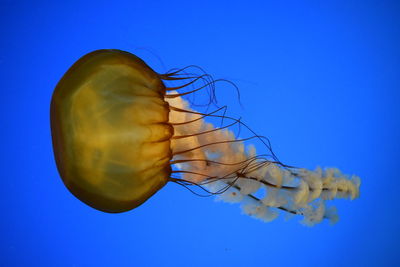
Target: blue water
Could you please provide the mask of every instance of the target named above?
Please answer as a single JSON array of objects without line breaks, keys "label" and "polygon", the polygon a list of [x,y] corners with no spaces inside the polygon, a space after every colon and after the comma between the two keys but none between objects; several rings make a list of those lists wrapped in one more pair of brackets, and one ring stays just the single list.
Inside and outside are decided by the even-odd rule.
[{"label": "blue water", "polygon": [[[398,173],[399,151],[400,22],[398,1],[260,1],[63,1],[2,1],[0,5],[0,100],[1,171],[0,178],[0,266],[400,266],[398,251],[400,243],[398,196],[400,181]],[[158,71],[194,64],[201,66],[215,77],[229,79],[240,87],[242,108],[233,88],[222,84],[217,89],[219,101],[230,106],[229,113],[240,117],[258,133],[270,137],[275,152],[284,163],[310,168],[320,166],[336,166],[346,173],[359,175],[362,181],[360,198],[354,201],[340,200],[335,202],[341,218],[337,225],[331,226],[326,222],[311,228],[302,226],[297,218],[287,221],[280,219],[267,224],[241,214],[238,206],[214,201],[210,198],[199,198],[175,184],[169,184],[143,205],[133,211],[121,214],[104,214],[83,204],[68,192],[59,178],[53,158],[49,121],[49,105],[53,89],[66,70],[82,55],[98,48],[117,48],[135,53]]]}]

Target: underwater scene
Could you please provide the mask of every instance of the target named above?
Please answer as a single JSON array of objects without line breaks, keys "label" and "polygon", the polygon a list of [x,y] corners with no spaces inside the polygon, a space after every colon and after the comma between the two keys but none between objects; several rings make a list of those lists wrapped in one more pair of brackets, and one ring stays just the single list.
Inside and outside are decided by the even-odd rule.
[{"label": "underwater scene", "polygon": [[0,27],[2,35],[0,63],[2,83],[0,94],[2,102],[0,115],[3,141],[1,188],[2,205],[0,266],[359,266],[399,266],[400,261],[396,254],[400,242],[399,209],[395,204],[399,183],[396,171],[399,158],[400,40],[400,5],[395,1],[350,2],[346,1],[303,2],[249,1],[63,1],[1,1],[0,6]]}]

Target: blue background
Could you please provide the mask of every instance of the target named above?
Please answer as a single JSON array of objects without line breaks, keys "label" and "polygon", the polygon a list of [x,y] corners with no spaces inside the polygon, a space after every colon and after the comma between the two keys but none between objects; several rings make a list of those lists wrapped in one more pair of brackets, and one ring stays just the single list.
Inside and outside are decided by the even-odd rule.
[{"label": "blue background", "polygon": [[[0,180],[0,266],[279,266],[399,266],[400,229],[398,201],[400,181],[398,172],[399,142],[400,7],[397,1],[78,1],[8,1],[0,0],[0,100],[1,169]],[[241,214],[238,206],[197,197],[175,184],[169,184],[143,205],[133,211],[121,214],[107,214],[91,209],[73,197],[66,189],[59,178],[53,158],[49,122],[49,105],[53,89],[66,70],[82,55],[98,48],[118,48],[135,53],[159,72],[196,63],[218,78],[230,79],[240,87],[242,108],[239,104],[233,88],[222,84],[217,87],[219,101],[230,106],[229,114],[242,117],[253,130],[270,138],[275,152],[284,163],[310,168],[320,166],[338,166],[344,173],[357,174],[362,178],[361,197],[354,201],[336,200],[341,220],[334,227],[325,222],[313,228],[301,226],[296,218],[286,222],[282,219],[266,224]],[[260,153],[265,149],[258,145]]]}]

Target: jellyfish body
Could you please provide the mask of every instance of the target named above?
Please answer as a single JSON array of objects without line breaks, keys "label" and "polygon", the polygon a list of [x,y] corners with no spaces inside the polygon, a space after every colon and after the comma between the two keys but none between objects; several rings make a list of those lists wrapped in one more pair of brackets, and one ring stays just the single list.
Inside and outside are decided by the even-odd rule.
[{"label": "jellyfish body", "polygon": [[[337,216],[333,207],[327,207],[324,202],[336,198],[356,198],[359,193],[360,179],[356,176],[348,176],[333,168],[310,170],[286,166],[278,160],[263,137],[255,135],[240,140],[230,129],[233,124],[243,125],[241,121],[219,114],[220,109],[207,113],[196,112],[182,96],[196,92],[209,85],[215,85],[215,80],[206,80],[210,76],[186,74],[183,69],[159,75],[136,56],[120,50],[99,50],[88,54],[76,62],[61,79],[53,94],[51,105],[51,126],[55,159],[61,178],[68,189],[79,199],[90,206],[99,210],[112,213],[128,211],[142,204],[169,181],[185,186],[198,186],[210,195],[217,195],[219,200],[241,204],[244,213],[267,222],[276,218],[280,212],[304,217],[303,224],[312,225],[326,219],[337,222]],[[271,153],[258,156],[254,147],[245,145],[244,140],[258,139],[268,147]],[[210,116],[233,122],[217,127],[206,121]],[[205,81],[205,85],[187,92],[177,92],[198,81]],[[188,81],[185,85],[174,87],[166,87],[164,81]],[[256,197],[255,193],[261,190],[265,192],[264,197]]]},{"label": "jellyfish body", "polygon": [[117,50],[99,50],[88,54],[76,62],[63,77],[54,91],[51,104],[51,125],[55,158],[60,175],[67,188],[78,198],[90,206],[102,211],[111,212],[123,212],[134,208],[141,204],[167,183],[171,170],[169,162],[171,158],[170,139],[173,134],[173,127],[168,123],[169,113],[169,105],[164,101],[165,87],[155,72],[141,60],[132,54]]}]

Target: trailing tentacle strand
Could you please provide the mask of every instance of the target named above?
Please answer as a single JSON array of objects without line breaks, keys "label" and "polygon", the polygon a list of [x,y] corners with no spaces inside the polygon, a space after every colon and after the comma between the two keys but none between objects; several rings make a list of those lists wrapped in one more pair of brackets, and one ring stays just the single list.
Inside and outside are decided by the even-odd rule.
[{"label": "trailing tentacle strand", "polygon": [[[210,115],[190,110],[186,101],[173,93],[175,97],[167,99],[171,107],[170,116],[170,121],[181,121],[189,123],[174,124],[174,133],[177,138],[172,138],[172,151],[173,157],[171,164],[181,170],[173,172],[182,174],[181,179],[174,179],[173,181],[188,188],[192,184],[204,189],[210,195],[217,195],[218,200],[234,203],[240,203],[244,213],[264,221],[272,221],[282,212],[287,214],[303,216],[302,223],[310,226],[328,218],[332,224],[338,220],[335,207],[326,207],[326,201],[338,198],[356,198],[359,194],[360,179],[356,176],[348,176],[341,173],[338,169],[332,168],[322,169],[318,167],[314,171],[288,166],[281,163],[273,153],[268,139],[259,136],[250,130],[255,135],[247,138],[237,138],[228,128],[233,124],[242,122],[229,117],[224,117],[235,121],[226,127],[215,128],[212,124],[204,122],[205,117],[222,117],[214,112]],[[268,155],[257,156],[255,148],[251,146],[245,147],[244,142],[254,138],[259,138],[266,146],[271,154],[271,161]],[[265,193],[263,197],[256,197],[262,189]]]}]

